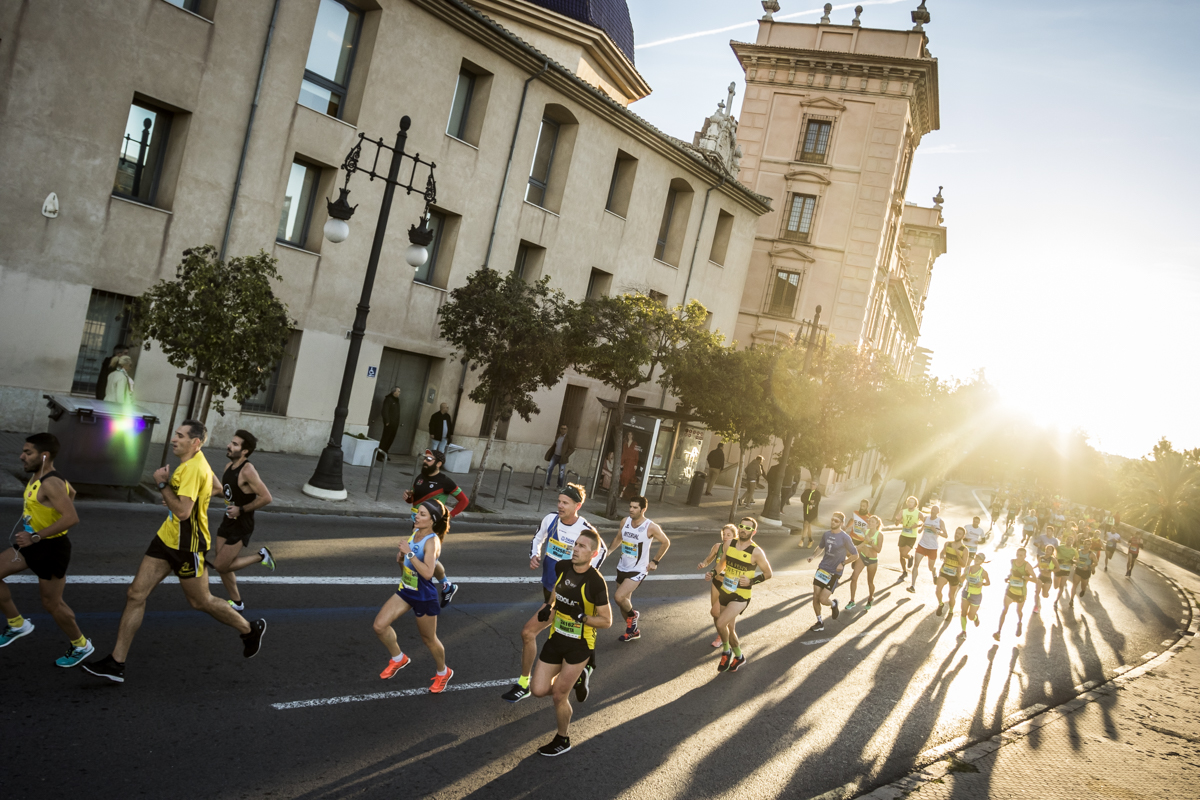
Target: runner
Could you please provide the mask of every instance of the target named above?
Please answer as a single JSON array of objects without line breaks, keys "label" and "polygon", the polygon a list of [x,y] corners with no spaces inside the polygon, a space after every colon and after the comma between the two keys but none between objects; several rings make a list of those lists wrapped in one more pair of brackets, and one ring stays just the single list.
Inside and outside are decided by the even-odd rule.
[{"label": "runner", "polygon": [[954,542],[949,542],[943,547],[942,554],[943,563],[940,572],[935,579],[935,591],[938,604],[936,611],[936,616],[942,616],[945,604],[942,598],[943,586],[950,585],[949,600],[951,607],[951,614],[953,600],[956,589],[961,582],[963,571],[971,562],[972,556],[965,543],[966,529],[960,526],[956,528]]},{"label": "runner", "polygon": [[1130,578],[1143,544],[1143,538],[1141,532],[1135,530],[1127,546],[1127,570],[1125,576]]},{"label": "runner", "polygon": [[745,611],[751,600],[752,586],[770,579],[772,572],[764,550],[752,541],[757,529],[757,522],[747,516],[739,522],[737,539],[725,550],[725,569],[719,596],[722,612],[715,625],[723,643],[721,656],[717,668],[718,672],[736,672],[746,660],[740,648],[740,642],[735,629],[737,617]]},{"label": "runner", "polygon": [[[578,513],[587,495],[583,486],[568,483],[558,497],[558,511],[544,517],[531,543],[530,569],[541,569],[544,602],[549,604],[557,579],[556,566],[558,562],[571,560],[576,539],[583,531],[595,529]],[[522,630],[522,673],[516,684],[501,697],[514,704],[529,696],[531,675],[537,653],[536,636],[552,624],[546,619],[541,619],[540,611],[527,621]],[[581,701],[586,698],[590,673],[594,666],[594,657],[581,677]],[[607,553],[602,541],[595,550],[592,566],[598,569]]]},{"label": "runner", "polygon": [[1084,542],[1078,551],[1072,576],[1072,588],[1068,606],[1073,606],[1075,596],[1083,597],[1087,590],[1091,575],[1095,565],[1097,557],[1091,546],[1091,542]]},{"label": "runner", "polygon": [[1114,531],[1115,530],[1116,522],[1115,518],[1108,510],[1104,510],[1102,516],[1102,521],[1101,530],[1106,535]]},{"label": "runner", "polygon": [[437,671],[432,679],[431,693],[442,693],[455,672],[446,665],[445,650],[437,635],[437,620],[442,607],[438,590],[433,582],[434,572],[450,522],[445,504],[437,500],[429,500],[420,504],[416,513],[415,528],[405,541],[401,541],[396,560],[402,567],[401,581],[396,591],[382,606],[373,623],[374,632],[392,656],[380,675],[380,679],[389,679],[411,662],[410,656],[402,653],[392,624],[411,609],[414,613],[419,635],[433,657]]},{"label": "runner", "polygon": [[[539,655],[531,686],[534,697],[544,697],[552,693],[557,721],[557,735],[547,744],[537,750],[540,755],[553,757],[571,750],[568,728],[572,715],[569,693],[571,688],[585,680],[585,670],[593,659],[597,630],[609,628],[613,623],[605,579],[592,564],[604,555],[601,540],[593,528],[589,527],[577,533],[568,559],[557,560],[553,566],[554,574],[553,593],[534,618],[553,628]],[[564,491],[569,491],[573,485],[568,484]]]},{"label": "runner", "polygon": [[[439,450],[427,449],[423,454],[421,470],[414,480],[412,488],[404,493],[405,502],[411,503],[414,523],[418,507],[421,503],[431,500],[437,500],[447,507],[451,518],[455,517],[469,506],[469,498],[454,481],[441,470],[445,460],[445,454]],[[435,580],[440,586],[440,605],[444,607],[450,604],[459,587],[448,579],[443,565],[439,561],[436,566]]]},{"label": "runner", "polygon": [[[617,566],[617,587],[614,598],[626,621],[626,632],[619,637],[619,641],[627,642],[640,638],[639,620],[641,614],[633,608],[631,600],[633,592],[647,576],[649,572],[657,569],[661,560],[670,546],[670,541],[657,524],[645,517],[648,501],[644,496],[636,496],[630,499],[629,515],[623,522],[621,530],[613,541],[611,552],[621,552],[621,557]],[[657,542],[658,548],[654,558],[650,558],[650,545],[652,541]]]},{"label": "runner", "polygon": [[1015,497],[1010,497],[1006,505],[1006,518],[1005,522],[1006,536],[1010,534],[1014,525],[1017,513]]},{"label": "runner", "polygon": [[[817,621],[809,630],[813,632],[823,631],[822,606],[830,606],[832,619],[837,619],[840,613],[836,599],[831,597],[840,579],[846,562],[858,560],[859,553],[850,536],[841,529],[844,519],[842,512],[835,512],[831,519],[831,529],[823,534],[818,548],[822,556],[813,580],[813,606]],[[809,563],[817,556],[815,552],[807,558]]]},{"label": "runner", "polygon": [[[964,542],[972,558],[975,555],[980,545],[986,540],[988,533],[980,526],[981,518],[975,515],[971,525],[965,528],[965,537]],[[963,565],[964,569],[968,566],[969,561],[964,561]]]},{"label": "runner", "polygon": [[972,558],[971,566],[967,569],[965,585],[961,594],[962,601],[960,615],[961,619],[962,631],[959,635],[959,641],[964,641],[967,637],[967,620],[972,621],[977,627],[981,624],[978,615],[979,608],[981,601],[983,587],[990,585],[990,578],[983,566],[986,557],[981,553],[976,553]]},{"label": "runner", "polygon": [[1055,573],[1054,588],[1058,590],[1055,601],[1055,606],[1060,602],[1067,587],[1078,552],[1074,545],[1075,540],[1072,535],[1068,534],[1063,537],[1062,542],[1056,549],[1056,558],[1058,563]]},{"label": "runner", "polygon": [[1023,547],[1019,547],[1016,553],[1016,557],[1012,559],[1009,574],[1006,580],[1008,585],[1003,602],[1003,607],[997,630],[993,637],[996,641],[1000,640],[1004,620],[1011,603],[1017,603],[1017,623],[1016,636],[1021,637],[1023,625],[1023,609],[1026,598],[1026,583],[1036,580],[1033,569],[1026,560],[1027,550]]},{"label": "runner", "polygon": [[810,481],[807,490],[800,494],[800,501],[803,507],[803,534],[808,547],[813,547],[813,526],[818,520],[819,506],[822,496],[817,487],[816,481]]},{"label": "runner", "polygon": [[930,508],[930,515],[922,518],[922,531],[916,550],[917,563],[912,566],[911,584],[906,590],[911,593],[916,593],[915,585],[919,572],[918,565],[922,556],[928,560],[928,566],[932,577],[936,578],[935,561],[938,554],[938,538],[948,538],[944,520],[938,517],[940,508],[935,505]]},{"label": "runner", "polygon": [[127,592],[127,601],[120,620],[116,643],[111,654],[99,661],[83,665],[83,669],[92,674],[119,683],[124,682],[125,662],[133,640],[142,623],[148,596],[170,574],[175,574],[190,605],[242,633],[244,658],[253,658],[259,651],[267,623],[263,618],[250,623],[225,602],[211,596],[203,554],[211,547],[207,515],[214,476],[201,450],[207,434],[205,426],[196,420],[186,420],[174,431],[171,441],[172,452],[182,461],[172,476],[165,465],[153,474],[169,513],[146,552]]},{"label": "runner", "polygon": [[988,533],[992,531],[995,523],[1003,511],[1004,501],[999,493],[995,493],[992,498],[989,511],[989,522]]},{"label": "runner", "polygon": [[[869,520],[870,516],[868,500],[864,499],[860,504],[859,510],[851,516],[851,523],[846,532],[850,537],[856,549],[860,549],[865,541],[866,534],[870,526]],[[859,575],[867,567],[860,557],[852,562],[851,588],[851,600],[847,607],[847,611],[854,607],[855,589]]]},{"label": "runner", "polygon": [[1118,545],[1122,540],[1121,534],[1114,530],[1110,530],[1105,535],[1104,550],[1105,548],[1105,557],[1104,568],[1107,573],[1108,565],[1116,551]]},{"label": "runner", "polygon": [[901,523],[902,529],[898,539],[898,546],[902,571],[900,578],[897,582],[902,582],[908,577],[910,568],[913,568],[913,559],[910,553],[917,541],[918,529],[923,521],[923,517],[918,508],[918,501],[916,497],[911,496],[906,499],[906,506],[901,513]]},{"label": "runner", "polygon": [[260,563],[272,571],[277,565],[268,547],[261,547],[255,555],[239,556],[244,546],[248,545],[255,526],[254,512],[272,502],[272,496],[249,459],[257,447],[256,437],[244,430],[236,430],[225,453],[232,463],[225,470],[220,484],[214,484],[214,494],[222,494],[227,504],[225,517],[218,528],[215,567],[229,596],[228,604],[240,613],[245,610],[237,584],[235,572],[253,564]]},{"label": "runner", "polygon": [[873,515],[869,518],[869,527],[865,535],[862,545],[858,546],[860,558],[856,561],[852,573],[850,589],[851,593],[851,599],[845,610],[852,610],[855,606],[855,599],[858,574],[862,571],[858,567],[859,563],[865,565],[869,595],[863,610],[869,610],[872,606],[875,593],[874,579],[878,566],[879,555],[882,550],[884,537],[881,531],[882,521],[880,517]]},{"label": "runner", "polygon": [[1035,593],[1033,613],[1040,614],[1040,599],[1048,598],[1059,563],[1056,556],[1056,545],[1046,543],[1038,557],[1038,581]]},{"label": "runner", "polygon": [[26,438],[19,457],[25,472],[32,474],[25,490],[21,530],[15,534],[15,545],[0,555],[0,609],[8,622],[0,636],[0,648],[34,631],[35,625],[19,612],[3,579],[28,568],[36,575],[43,608],[50,614],[69,640],[66,654],[56,660],[56,665],[65,668],[76,666],[95,652],[92,643],[82,634],[72,609],[62,600],[71,553],[70,529],[80,521],[73,502],[75,491],[61,474],[55,471],[54,460],[60,450],[56,436],[45,432],[33,434]]},{"label": "runner", "polygon": [[1031,506],[1022,520],[1023,534],[1022,545],[1027,545],[1034,534],[1043,527],[1040,523],[1036,512]]},{"label": "runner", "polygon": [[[725,551],[737,535],[737,527],[731,523],[727,523],[721,530],[722,541],[713,545],[704,561],[699,563],[698,568],[703,570],[712,565],[713,569],[705,575],[710,581],[711,615],[715,624],[720,615],[721,610],[718,591],[722,584],[722,574],[724,570]],[[716,648],[722,646],[722,641],[719,635],[712,641],[712,647]]]}]

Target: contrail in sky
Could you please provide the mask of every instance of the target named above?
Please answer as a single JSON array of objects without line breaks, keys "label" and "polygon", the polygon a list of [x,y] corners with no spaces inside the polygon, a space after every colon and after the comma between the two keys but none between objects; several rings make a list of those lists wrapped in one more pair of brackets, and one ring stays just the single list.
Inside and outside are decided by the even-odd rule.
[{"label": "contrail in sky", "polygon": [[[722,33],[742,28],[752,27],[758,24],[758,20],[735,24],[720,28],[690,33],[636,45],[634,50],[640,50],[704,36]],[[893,4],[904,0],[860,0],[859,2],[834,5],[833,10],[839,10],[851,8],[857,5],[869,6],[874,5]],[[775,20],[783,20],[802,16],[822,13],[823,8],[817,8],[808,10],[779,15],[775,15]]]}]

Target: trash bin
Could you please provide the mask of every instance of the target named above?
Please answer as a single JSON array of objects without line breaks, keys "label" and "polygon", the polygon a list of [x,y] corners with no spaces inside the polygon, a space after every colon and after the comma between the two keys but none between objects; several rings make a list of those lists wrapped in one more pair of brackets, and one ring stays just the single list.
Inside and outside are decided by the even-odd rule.
[{"label": "trash bin", "polygon": [[447,446],[446,455],[446,460],[442,468],[446,473],[461,474],[465,474],[470,471],[473,452],[458,445],[451,444]]},{"label": "trash bin", "polygon": [[139,486],[142,477],[154,425],[160,421],[155,415],[140,407],[66,395],[44,395],[50,410],[48,431],[60,441],[60,450],[55,462],[56,468],[72,483],[130,487]]},{"label": "trash bin", "polygon": [[701,502],[707,477],[706,473],[702,472],[694,472],[687,496],[686,505],[698,507]]}]

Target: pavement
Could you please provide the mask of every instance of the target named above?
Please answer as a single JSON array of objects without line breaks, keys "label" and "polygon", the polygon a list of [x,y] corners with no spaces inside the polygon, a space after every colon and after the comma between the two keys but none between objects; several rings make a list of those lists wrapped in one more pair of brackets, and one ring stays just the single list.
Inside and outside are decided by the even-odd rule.
[{"label": "pavement", "polygon": [[[257,452],[252,459],[275,498],[268,512],[356,517],[408,518],[411,506],[403,501],[403,492],[411,487],[417,465],[417,457],[396,457],[384,467],[380,490],[380,470],[343,464],[343,483],[349,493],[346,501],[330,502],[307,496],[301,490],[316,469],[317,457],[285,453]],[[545,473],[538,473],[535,487],[532,473],[505,474],[500,499],[495,498],[499,463],[487,472],[476,504],[481,508],[460,514],[459,521],[495,524],[534,524],[556,508],[557,491],[544,489]],[[734,489],[717,485],[712,496],[703,498],[698,508],[685,505],[687,486],[661,488],[653,485],[647,491],[652,516],[661,526],[675,530],[710,530],[728,522]],[[94,486],[80,487],[80,502],[121,502],[160,503],[151,475],[161,461],[162,444],[151,444],[141,487],[133,491]],[[13,453],[0,468],[0,496],[20,497],[26,481],[16,457],[26,434],[0,431],[0,453]],[[819,522],[826,526],[834,510],[850,511],[871,494],[870,483],[841,491],[821,501]],[[902,481],[892,481],[883,486],[879,510],[895,508],[904,489]],[[204,447],[204,455],[218,475],[227,462],[224,447]],[[803,515],[797,498],[781,512],[783,525],[800,527]],[[603,517],[606,496],[587,500],[582,513],[589,518]],[[478,470],[450,476],[469,494]],[[765,490],[759,490],[755,507],[737,513],[755,515],[762,510]],[[178,461],[170,456],[167,463],[174,466]],[[625,504],[618,504],[619,512],[625,512]]]}]

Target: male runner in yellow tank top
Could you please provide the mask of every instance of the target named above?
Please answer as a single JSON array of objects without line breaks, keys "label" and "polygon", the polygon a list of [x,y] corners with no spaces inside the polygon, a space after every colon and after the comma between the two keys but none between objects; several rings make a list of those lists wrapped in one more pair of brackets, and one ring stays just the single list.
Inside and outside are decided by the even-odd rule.
[{"label": "male runner in yellow tank top", "polygon": [[24,493],[24,516],[14,536],[14,547],[0,554],[0,608],[8,622],[0,637],[0,648],[34,631],[34,624],[20,614],[3,579],[27,568],[37,576],[42,605],[70,640],[66,654],[56,660],[56,666],[67,668],[75,666],[95,652],[91,642],[81,633],[72,610],[62,599],[72,547],[67,532],[80,521],[73,504],[74,490],[54,468],[54,461],[59,449],[58,439],[49,433],[37,433],[26,438],[20,457],[25,472],[33,473]]},{"label": "male runner in yellow tank top", "polygon": [[717,668],[719,672],[736,672],[745,661],[735,627],[737,618],[749,605],[752,593],[751,587],[770,578],[772,574],[765,552],[752,541],[757,529],[757,521],[746,516],[739,522],[737,537],[725,550],[724,571],[722,586],[718,591],[718,602],[722,610],[715,624],[723,643],[721,658]]}]

